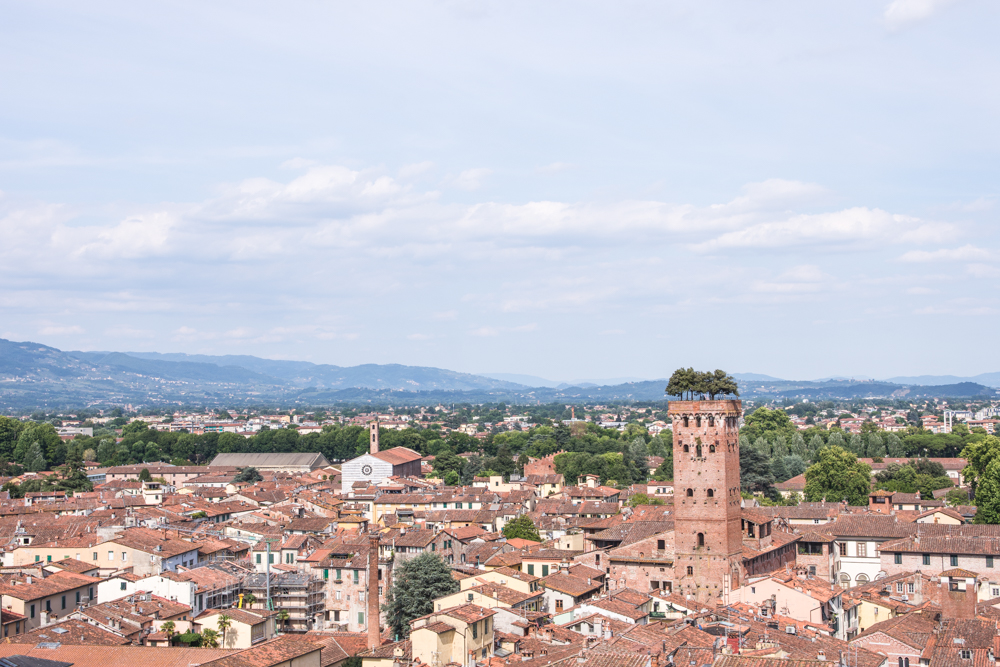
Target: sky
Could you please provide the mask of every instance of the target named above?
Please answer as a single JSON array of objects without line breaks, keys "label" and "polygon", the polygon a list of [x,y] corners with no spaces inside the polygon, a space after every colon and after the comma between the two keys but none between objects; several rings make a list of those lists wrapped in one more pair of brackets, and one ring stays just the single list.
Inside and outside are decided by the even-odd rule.
[{"label": "sky", "polygon": [[679,366],[761,373],[787,378],[981,373],[1000,369],[991,351],[1000,319],[998,215],[1000,191],[1000,4],[986,0],[668,1],[408,0],[404,2],[11,2],[0,7],[0,336],[68,349],[238,354],[336,364],[399,363],[473,372],[522,373],[550,378],[663,377]]}]

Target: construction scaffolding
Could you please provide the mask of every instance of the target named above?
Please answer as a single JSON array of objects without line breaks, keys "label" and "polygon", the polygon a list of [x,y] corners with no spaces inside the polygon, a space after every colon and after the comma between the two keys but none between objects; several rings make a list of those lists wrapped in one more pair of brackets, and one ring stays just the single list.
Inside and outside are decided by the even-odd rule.
[{"label": "construction scaffolding", "polygon": [[271,598],[267,607],[279,613],[283,611],[287,613],[287,618],[283,619],[279,616],[277,624],[279,630],[294,632],[306,632],[314,628],[325,611],[325,588],[322,580],[302,573],[271,572],[273,573],[252,573],[243,580],[243,591],[252,593],[259,601],[266,601],[269,587]]}]

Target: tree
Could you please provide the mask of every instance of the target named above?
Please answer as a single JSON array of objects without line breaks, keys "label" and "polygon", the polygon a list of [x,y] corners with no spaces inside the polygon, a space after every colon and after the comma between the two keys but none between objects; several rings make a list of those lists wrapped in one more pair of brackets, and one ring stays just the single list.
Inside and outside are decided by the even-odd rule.
[{"label": "tree", "polygon": [[810,502],[828,501],[835,502],[847,500],[849,504],[857,506],[867,505],[871,486],[871,467],[859,461],[853,453],[838,447],[826,447],[818,452],[816,462],[806,470],[805,498]]},{"label": "tree", "polygon": [[168,643],[172,645],[172,640],[174,635],[176,634],[175,629],[175,623],[172,621],[167,621],[162,623],[160,627],[160,631],[167,635]]},{"label": "tree", "polygon": [[765,407],[759,407],[745,418],[744,426],[740,430],[741,434],[746,435],[749,440],[753,442],[762,437],[766,440],[773,441],[780,435],[790,438],[796,433],[797,429],[783,409],[776,409],[772,410]]},{"label": "tree", "polygon": [[804,459],[800,456],[794,454],[784,458],[784,465],[787,473],[790,479],[804,473],[808,467]]},{"label": "tree", "polygon": [[251,608],[258,601],[253,593],[248,592],[244,595],[243,599],[243,603],[249,608]]},{"label": "tree", "polygon": [[448,471],[453,471],[460,474],[465,463],[465,460],[455,454],[449,449],[444,449],[436,455],[432,465],[435,472],[440,476],[446,475]]},{"label": "tree", "polygon": [[395,635],[401,639],[409,636],[409,623],[412,619],[429,614],[434,611],[434,599],[460,591],[460,584],[451,576],[451,570],[441,557],[433,553],[426,552],[397,566],[393,584],[390,588],[386,604],[382,607],[387,616],[387,620]]},{"label": "tree", "polygon": [[946,495],[945,499],[949,506],[967,505],[970,500],[968,490],[957,488],[949,490]]},{"label": "tree", "polygon": [[668,381],[665,393],[671,396],[679,396],[683,398],[689,396],[693,399],[693,394],[696,390],[698,378],[696,373],[693,368],[685,369],[681,368],[674,371]]},{"label": "tree", "polygon": [[227,631],[232,625],[232,618],[226,614],[220,614],[217,618],[217,625],[222,635],[222,645],[226,646],[226,637]]},{"label": "tree", "polygon": [[453,470],[448,470],[443,479],[444,484],[447,486],[458,486],[461,482],[459,474]]},{"label": "tree", "polygon": [[263,481],[263,477],[257,469],[253,467],[247,467],[240,470],[234,480],[235,483],[254,483]]},{"label": "tree", "polygon": [[977,508],[975,523],[980,524],[1000,524],[1000,458],[994,458],[988,465],[979,479],[975,495],[974,503]]},{"label": "tree", "polygon": [[287,632],[287,627],[290,616],[289,612],[284,609],[280,609],[278,613],[278,618],[282,623],[284,633]]},{"label": "tree", "polygon": [[219,633],[209,628],[202,631],[201,636],[201,646],[211,648],[219,648]]},{"label": "tree", "polygon": [[537,529],[532,520],[527,514],[523,514],[516,519],[506,524],[503,529],[503,535],[508,539],[520,538],[538,542],[542,541]]},{"label": "tree", "polygon": [[33,472],[43,471],[47,469],[47,463],[42,452],[41,444],[36,441],[31,445],[25,458],[25,466],[28,471]]},{"label": "tree", "polygon": [[152,477],[150,472],[147,468],[143,468],[139,474],[139,480],[143,482],[148,482],[152,481]]},{"label": "tree", "polygon": [[650,498],[646,493],[638,493],[631,495],[627,503],[629,507],[634,507],[642,505],[665,505],[665,503],[662,499],[656,498]]},{"label": "tree", "polygon": [[741,489],[753,493],[762,493],[767,496],[771,496],[775,494],[773,487],[774,479],[769,456],[756,448],[740,449],[739,455],[740,461],[740,473]]},{"label": "tree", "polygon": [[727,395],[739,396],[739,390],[738,385],[732,376],[725,372],[717,369],[712,373],[706,373],[704,379],[706,391],[711,400],[715,400],[716,396]]}]

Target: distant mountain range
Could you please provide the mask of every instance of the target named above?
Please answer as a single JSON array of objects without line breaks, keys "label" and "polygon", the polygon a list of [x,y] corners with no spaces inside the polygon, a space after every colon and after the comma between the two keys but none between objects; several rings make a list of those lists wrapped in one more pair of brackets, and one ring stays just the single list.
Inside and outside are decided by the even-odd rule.
[{"label": "distant mountain range", "polygon": [[[66,352],[41,344],[0,339],[0,411],[123,405],[208,405],[313,406],[341,403],[409,405],[466,402],[504,402],[522,404],[555,402],[596,403],[664,400],[665,379],[612,378],[558,382],[534,376],[497,373],[477,375],[430,367],[369,364],[347,367],[298,361],[270,360],[247,355],[218,356],[135,352]],[[973,378],[926,376],[878,381],[833,380],[821,381],[789,381],[762,374],[734,374],[746,399],[778,398],[845,399],[857,397],[992,396],[998,392],[988,384],[1000,385],[1000,373],[987,373]]]}]

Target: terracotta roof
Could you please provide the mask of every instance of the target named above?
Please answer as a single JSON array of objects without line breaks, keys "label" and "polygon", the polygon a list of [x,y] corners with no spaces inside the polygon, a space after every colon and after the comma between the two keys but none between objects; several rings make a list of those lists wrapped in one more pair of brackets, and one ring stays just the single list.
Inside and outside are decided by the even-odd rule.
[{"label": "terracotta roof", "polygon": [[569,574],[558,572],[542,579],[543,585],[547,588],[566,593],[575,597],[579,597],[600,589],[602,585],[597,582]]},{"label": "terracotta roof", "polygon": [[397,447],[387,450],[378,452],[371,455],[393,465],[398,465],[413,461],[417,461],[421,459],[421,455],[413,450],[403,447]]},{"label": "terracotta roof", "polygon": [[202,662],[200,667],[205,667],[209,665],[213,667],[269,667],[295,659],[313,652],[321,652],[322,647],[317,644],[283,636],[278,638],[261,643],[251,648],[209,661]]},{"label": "terracotta roof", "polygon": [[0,657],[18,655],[72,663],[77,667],[189,667],[194,664],[203,664],[216,658],[233,654],[233,650],[201,648],[175,647],[119,646],[62,645],[57,648],[40,648],[5,642],[0,644]]},{"label": "terracotta roof", "polygon": [[465,604],[440,611],[435,613],[453,617],[468,623],[472,623],[494,615],[497,612],[472,604]]},{"label": "terracotta roof", "polygon": [[16,644],[36,644],[44,642],[56,642],[67,645],[117,646],[131,644],[130,640],[120,635],[113,633],[81,620],[73,619],[67,619],[60,622],[37,628],[25,633],[9,636],[9,641]]}]

